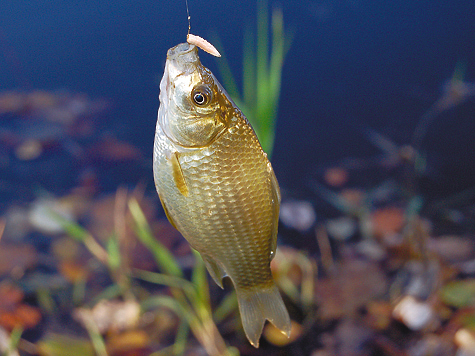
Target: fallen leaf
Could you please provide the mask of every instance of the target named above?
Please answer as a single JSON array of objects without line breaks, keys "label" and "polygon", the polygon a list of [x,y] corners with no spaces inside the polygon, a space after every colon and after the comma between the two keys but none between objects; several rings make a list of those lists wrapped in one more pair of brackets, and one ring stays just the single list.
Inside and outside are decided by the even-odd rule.
[{"label": "fallen leaf", "polygon": [[376,210],[373,214],[371,218],[373,231],[373,234],[378,237],[383,237],[388,234],[393,234],[401,231],[405,223],[405,219],[404,210],[396,207],[387,207]]},{"label": "fallen leaf", "polygon": [[59,271],[69,282],[74,283],[81,280],[86,280],[88,273],[87,269],[85,268],[84,264],[71,261],[64,261],[59,263]]},{"label": "fallen leaf", "polygon": [[26,98],[27,104],[30,110],[42,110],[56,106],[58,102],[58,97],[55,95],[53,93],[41,90],[36,90],[29,93]]},{"label": "fallen leaf", "polygon": [[447,235],[429,239],[427,244],[429,249],[435,253],[446,261],[451,262],[461,262],[473,258],[473,254],[475,249],[475,245],[473,239],[469,237],[458,236],[454,235]]},{"label": "fallen leaf", "polygon": [[49,198],[40,198],[32,203],[29,213],[29,220],[31,225],[39,231],[49,235],[59,234],[64,232],[64,225],[61,221],[61,219],[72,222],[75,221],[75,218],[73,210],[70,204],[65,202],[60,199]]},{"label": "fallen leaf", "polygon": [[288,337],[278,329],[271,323],[267,323],[264,329],[263,334],[267,341],[275,346],[282,347],[297,340],[303,333],[303,327],[298,323],[292,320],[291,323],[291,328],[290,337]]},{"label": "fallen leaf", "polygon": [[140,306],[136,301],[132,300],[121,301],[117,300],[107,300],[103,299],[96,304],[92,309],[82,308],[76,309],[74,315],[75,319],[85,325],[85,318],[92,318],[98,328],[100,333],[113,332],[119,332],[132,329],[137,326],[140,315]]},{"label": "fallen leaf", "polygon": [[363,190],[354,188],[346,188],[348,189],[343,189],[340,194],[340,195],[345,201],[354,206],[359,206],[362,204],[365,197],[365,193]]},{"label": "fallen leaf", "polygon": [[379,301],[372,301],[366,306],[367,314],[365,317],[366,323],[374,330],[384,330],[390,325],[391,319],[392,310],[393,310],[392,306],[389,302]]},{"label": "fallen leaf", "polygon": [[23,291],[19,288],[12,284],[7,282],[3,282],[0,286],[0,308],[6,308],[4,309],[12,308],[23,300],[24,295]]},{"label": "fallen leaf", "polygon": [[100,141],[96,143],[91,147],[89,152],[89,156],[102,161],[110,162],[125,161],[138,160],[142,158],[142,153],[138,148],[131,144],[124,141],[121,141],[116,138],[111,136],[107,136]]},{"label": "fallen leaf", "polygon": [[341,167],[331,167],[333,168],[328,168],[324,173],[323,177],[325,181],[329,186],[336,187],[340,187],[347,183],[347,182],[349,178],[348,171],[345,169]]},{"label": "fallen leaf", "polygon": [[8,330],[12,330],[16,327],[20,326],[25,329],[33,328],[41,321],[41,314],[39,309],[23,303],[22,302],[24,295],[22,290],[10,283],[2,283],[0,286],[0,326],[1,326]]},{"label": "fallen leaf", "polygon": [[0,98],[0,114],[7,113],[12,113],[21,111],[25,108],[26,96],[22,93],[11,91],[1,93]]},{"label": "fallen leaf", "polygon": [[13,272],[20,274],[25,270],[34,266],[37,262],[37,252],[32,246],[28,245],[22,245],[2,243],[0,246],[0,275],[9,274]]},{"label": "fallen leaf", "polygon": [[326,320],[338,319],[343,316],[350,316],[355,314],[358,309],[386,293],[388,283],[378,264],[361,260],[354,259],[345,261],[335,265],[335,269],[329,277],[316,281],[316,296],[322,318]]},{"label": "fallen leaf", "polygon": [[132,330],[121,333],[112,335],[108,337],[107,342],[107,348],[110,354],[123,353],[127,351],[143,349],[147,347],[150,343],[150,339],[146,332],[142,330]]},{"label": "fallen leaf", "polygon": [[410,329],[416,331],[422,330],[433,324],[436,316],[432,307],[428,302],[420,301],[413,297],[414,296],[407,295],[400,300],[398,304],[394,307],[393,314],[394,317],[399,320],[403,323]]}]

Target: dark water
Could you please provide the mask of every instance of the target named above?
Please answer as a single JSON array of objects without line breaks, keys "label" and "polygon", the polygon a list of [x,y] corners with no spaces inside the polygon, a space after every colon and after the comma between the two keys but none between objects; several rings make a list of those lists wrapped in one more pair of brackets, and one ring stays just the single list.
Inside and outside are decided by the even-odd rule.
[{"label": "dark water", "polygon": [[[312,173],[322,166],[347,157],[364,157],[379,153],[362,134],[368,125],[400,144],[408,143],[418,119],[440,97],[442,85],[451,76],[458,61],[464,61],[466,68],[465,81],[475,82],[475,0],[446,1],[438,0],[409,1],[330,0],[326,1],[282,1],[285,25],[296,34],[284,68],[276,144],[273,161],[277,176],[284,188],[305,191]],[[0,49],[0,90],[37,88],[49,90],[65,89],[109,100],[113,105],[106,127],[140,148],[146,158],[151,159],[159,89],[158,85],[163,69],[167,49],[185,40],[187,25],[184,1],[158,1],[43,0],[19,1],[1,0],[0,5],[0,27],[2,42]],[[475,99],[471,100],[439,116],[430,127],[424,144],[428,152],[428,160],[438,174],[432,189],[453,192],[475,184],[475,144],[473,138],[475,131]],[[216,32],[225,45],[226,53],[236,74],[240,73],[244,25],[255,25],[256,2],[250,1],[201,1],[189,0],[193,33],[208,38]],[[211,56],[202,55],[202,62],[217,74],[216,62]],[[151,167],[140,172],[145,181],[151,181]]]}]

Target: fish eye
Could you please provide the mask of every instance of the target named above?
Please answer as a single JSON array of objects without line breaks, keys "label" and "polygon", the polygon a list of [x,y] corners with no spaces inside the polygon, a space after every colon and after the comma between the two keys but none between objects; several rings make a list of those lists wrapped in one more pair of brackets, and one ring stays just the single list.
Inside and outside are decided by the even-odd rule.
[{"label": "fish eye", "polygon": [[204,106],[210,103],[212,98],[212,92],[208,86],[204,85],[197,85],[192,91],[191,96],[194,103],[199,106]]}]

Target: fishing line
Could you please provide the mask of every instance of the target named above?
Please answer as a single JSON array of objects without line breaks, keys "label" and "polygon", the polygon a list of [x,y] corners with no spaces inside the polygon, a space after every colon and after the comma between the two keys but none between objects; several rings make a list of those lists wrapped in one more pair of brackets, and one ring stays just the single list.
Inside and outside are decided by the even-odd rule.
[{"label": "fishing line", "polygon": [[188,0],[185,0],[186,6],[187,15],[188,25],[188,30],[187,37],[190,33],[191,27],[191,18],[189,13]]},{"label": "fishing line", "polygon": [[186,7],[187,13],[188,25],[187,42],[190,44],[194,45],[211,54],[217,57],[221,57],[221,55],[214,46],[204,39],[198,36],[191,34],[190,35],[191,25],[191,17],[189,13],[188,0],[185,0]]}]

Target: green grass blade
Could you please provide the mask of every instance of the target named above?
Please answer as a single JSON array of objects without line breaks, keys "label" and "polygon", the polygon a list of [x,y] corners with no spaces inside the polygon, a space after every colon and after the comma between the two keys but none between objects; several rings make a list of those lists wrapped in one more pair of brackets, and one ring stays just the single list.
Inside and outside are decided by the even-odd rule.
[{"label": "green grass blade", "polygon": [[218,323],[222,321],[226,318],[233,313],[237,311],[238,305],[236,292],[235,294],[234,290],[233,292],[228,294],[223,300],[219,306],[214,310],[213,317]]},{"label": "green grass blade", "polygon": [[186,279],[178,277],[165,274],[136,269],[133,270],[134,277],[138,278],[145,281],[166,286],[173,288],[179,288],[185,292],[189,299],[197,299],[197,294],[194,285]]},{"label": "green grass blade", "polygon": [[41,309],[51,315],[55,313],[57,310],[57,306],[55,300],[52,295],[50,290],[46,287],[42,287],[37,289],[36,294],[37,299]]},{"label": "green grass blade", "polygon": [[92,313],[85,313],[82,318],[85,327],[88,333],[93,347],[97,356],[108,356],[106,347],[105,342],[101,334],[97,325],[92,316]]},{"label": "green grass blade", "polygon": [[73,337],[56,334],[48,333],[46,336],[36,343],[38,353],[37,354],[41,355],[68,356],[75,355],[88,356],[98,356],[95,352],[89,340],[84,339],[80,339]]},{"label": "green grass blade", "polygon": [[107,249],[108,263],[110,270],[114,271],[118,269],[121,265],[121,260],[120,249],[118,241],[115,235],[113,234],[108,240],[107,245]]},{"label": "green grass blade", "polygon": [[196,289],[199,297],[202,301],[209,304],[209,289],[205,266],[200,254],[197,251],[193,250],[194,255],[195,259],[195,266],[192,273],[192,282]]},{"label": "green grass blade", "polygon": [[106,264],[108,259],[107,253],[104,249],[92,236],[88,231],[75,222],[70,221],[58,214],[53,211],[50,212],[61,225],[65,231],[67,235],[84,244],[89,251],[100,261]]},{"label": "green grass blade", "polygon": [[273,118],[275,117],[280,93],[282,72],[284,57],[284,42],[283,19],[282,9],[275,9],[272,16],[272,33],[273,37],[272,46],[272,51],[270,60],[269,81],[269,95],[272,99],[273,113]]},{"label": "green grass blade", "polygon": [[72,296],[72,301],[74,306],[78,306],[82,304],[84,300],[86,293],[86,285],[87,279],[84,277],[75,281],[73,285]]},{"label": "green grass blade", "polygon": [[[246,106],[255,106],[256,96],[256,72],[255,57],[254,53],[255,49],[255,45],[253,37],[252,32],[248,26],[245,30],[243,45],[243,100],[246,104]],[[255,120],[254,113],[248,112],[244,112],[244,108],[241,108],[250,121],[254,128],[257,130],[259,129],[259,125],[257,120]]]},{"label": "green grass blade", "polygon": [[117,297],[122,295],[123,291],[123,290],[119,285],[115,284],[112,285],[104,289],[87,304],[91,308],[95,305],[100,301],[104,299],[107,300],[113,299]]},{"label": "green grass blade", "polygon": [[183,320],[182,320],[179,325],[176,334],[175,341],[173,345],[173,355],[183,355],[185,351],[189,333],[190,329],[188,323]]},{"label": "green grass blade", "polygon": [[258,4],[257,33],[257,44],[256,67],[257,89],[256,95],[257,105],[257,114],[260,119],[264,119],[259,115],[264,114],[265,103],[267,98],[268,76],[268,21],[267,0],[260,0]]},{"label": "green grass blade", "polygon": [[195,309],[202,319],[209,317],[211,313],[211,305],[209,292],[209,288],[206,271],[206,268],[200,254],[197,251],[193,250],[195,258],[195,265],[193,269],[192,276],[192,280],[197,296],[196,300],[192,300]]},{"label": "green grass blade", "polygon": [[191,327],[199,327],[199,322],[196,317],[188,307],[173,297],[160,295],[148,298],[141,303],[141,309],[147,311],[159,307],[163,307],[167,308],[171,310],[178,316],[185,319]]},{"label": "green grass blade", "polygon": [[14,327],[10,335],[10,339],[8,345],[8,349],[5,353],[4,355],[9,355],[14,354],[14,351],[17,350],[20,339],[24,329],[23,328],[22,326],[18,326]]},{"label": "green grass blade", "polygon": [[259,131],[261,144],[265,152],[267,152],[271,149],[269,139],[269,122],[272,118],[271,110],[269,110],[269,105],[271,105],[269,94],[268,49],[268,18],[267,1],[261,0],[258,4],[257,33],[256,73],[257,82],[256,85],[256,105],[254,113],[257,121],[259,121]]},{"label": "green grass blade", "polygon": [[291,41],[284,32],[283,14],[281,10],[274,10],[272,14],[272,48],[269,56],[269,13],[267,0],[258,0],[257,5],[257,33],[255,42],[251,31],[246,28],[243,44],[243,93],[240,97],[227,60],[218,62],[225,86],[228,90],[232,98],[249,120],[255,131],[265,152],[271,157],[274,144],[277,113],[280,94],[282,75],[282,70],[285,57],[289,50]]},{"label": "green grass blade", "polygon": [[183,276],[183,271],[174,257],[166,247],[154,238],[149,225],[136,199],[131,199],[128,204],[131,213],[135,223],[135,231],[139,239],[149,250],[153,255],[158,265],[162,270],[171,275],[181,277]]},{"label": "green grass blade", "polygon": [[179,302],[171,296],[160,295],[156,295],[146,299],[140,303],[142,310],[146,311],[160,307],[164,307],[171,310],[177,314],[178,316],[182,316],[182,309]]},{"label": "green grass blade", "polygon": [[65,230],[66,234],[78,241],[84,243],[87,237],[90,235],[89,232],[78,224],[66,219],[60,215],[59,214],[55,214],[55,219],[56,217],[64,230]]}]

